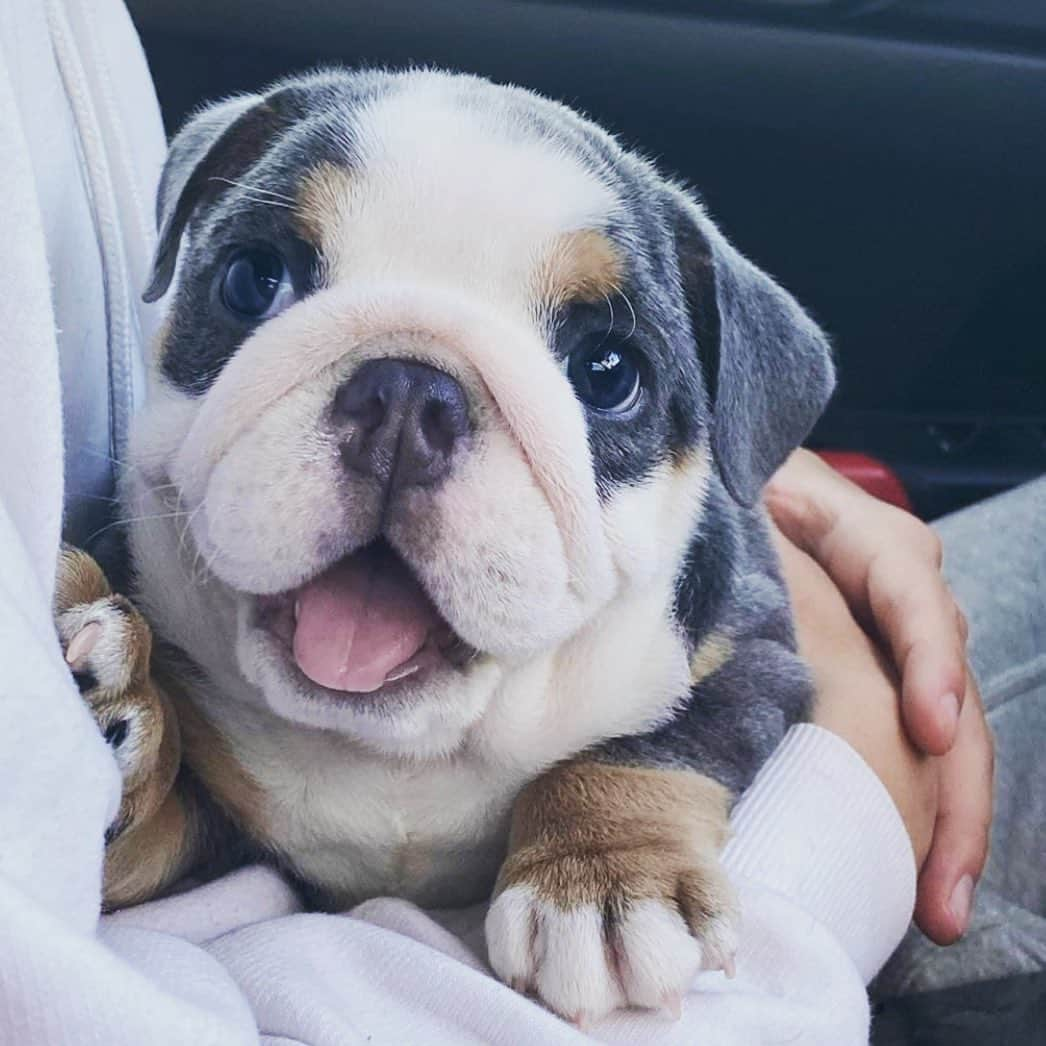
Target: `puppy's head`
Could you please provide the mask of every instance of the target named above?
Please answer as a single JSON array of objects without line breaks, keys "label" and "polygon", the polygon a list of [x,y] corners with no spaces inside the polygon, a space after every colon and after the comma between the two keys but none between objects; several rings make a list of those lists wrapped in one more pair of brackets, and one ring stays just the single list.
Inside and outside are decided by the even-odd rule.
[{"label": "puppy's head", "polygon": [[[197,115],[173,142],[159,200],[160,238],[149,298],[163,295],[177,272],[153,400],[139,420],[131,481],[138,523],[138,567],[160,627],[212,670],[225,642],[256,699],[287,720],[352,733],[390,752],[450,746],[477,719],[506,677],[597,623],[609,604],[649,585],[670,585],[685,558],[708,482],[723,482],[737,500],[750,504],[770,473],[809,430],[831,389],[831,364],[821,333],[788,295],[729,246],[694,201],[591,123],[528,92],[443,73],[328,73],[284,82],[265,94],[226,101]],[[189,576],[211,594],[194,602],[173,593]]]}]

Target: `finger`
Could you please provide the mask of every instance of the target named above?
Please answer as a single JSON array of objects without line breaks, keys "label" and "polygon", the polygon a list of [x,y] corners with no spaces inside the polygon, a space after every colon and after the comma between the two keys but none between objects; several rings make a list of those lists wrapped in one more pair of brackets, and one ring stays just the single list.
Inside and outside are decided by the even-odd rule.
[{"label": "finger", "polygon": [[905,724],[913,743],[928,754],[944,755],[955,742],[966,686],[966,649],[961,617],[949,591],[937,569],[921,557],[881,555],[872,560],[867,577],[867,602],[875,631],[886,644],[902,678],[902,705]]},{"label": "finger", "polygon": [[825,569],[846,600],[854,617],[886,646],[902,681],[902,708],[906,729],[916,747],[929,754],[944,755],[954,742],[965,686],[966,624],[941,576],[942,547],[938,535],[907,513],[871,498],[813,455],[793,455],[768,486],[765,499],[775,522],[789,540],[816,560]]},{"label": "finger", "polygon": [[929,754],[945,756],[956,742],[965,691],[964,647],[957,643],[951,644],[942,636],[939,640],[921,638],[912,642],[901,662],[902,684],[902,713],[909,736],[919,749]]},{"label": "finger", "polygon": [[831,499],[818,499],[805,490],[783,485],[775,486],[771,484],[765,492],[765,501],[774,523],[791,543],[817,560],[822,561],[822,547],[825,540],[832,532],[838,520],[837,505]]},{"label": "finger", "polygon": [[974,888],[983,870],[988,851],[992,806],[994,748],[978,691],[971,678],[954,748],[941,762],[939,806],[930,852],[920,874],[916,910],[916,921],[925,934],[938,944],[950,944],[962,936],[968,926]]}]

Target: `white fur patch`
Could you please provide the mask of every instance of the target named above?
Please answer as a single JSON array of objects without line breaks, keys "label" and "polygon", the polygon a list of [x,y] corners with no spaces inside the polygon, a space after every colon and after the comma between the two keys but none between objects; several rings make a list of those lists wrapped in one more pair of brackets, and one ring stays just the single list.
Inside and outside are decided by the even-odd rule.
[{"label": "white fur patch", "polygon": [[485,922],[489,963],[501,979],[517,990],[537,994],[545,1004],[563,1016],[584,1025],[626,1005],[675,1012],[702,965],[702,944],[691,935],[679,912],[660,900],[651,899],[631,904],[620,923],[608,925],[601,908],[590,903],[565,910],[538,898],[530,887],[517,885],[504,890],[492,903]]},{"label": "white fur patch", "polygon": [[537,994],[550,1008],[582,1025],[624,1005],[627,1000],[618,983],[604,931],[603,912],[594,905],[585,905],[566,910],[538,901],[533,901],[538,917],[534,987]]},{"label": "white fur patch", "polygon": [[674,576],[683,553],[692,538],[703,511],[711,470],[711,456],[707,444],[701,444],[678,463],[662,463],[644,480],[615,492],[604,512],[604,530],[614,563],[620,576],[636,587],[654,583],[668,572]]},{"label": "white fur patch", "polygon": [[503,891],[490,906],[485,920],[485,934],[489,964],[503,981],[521,993],[530,990],[533,984],[538,961],[538,912],[533,891],[525,886],[513,886]]},{"label": "white fur patch", "polygon": [[584,905],[568,910],[560,909],[537,898],[529,887],[513,886],[501,893],[492,904],[486,919],[486,937],[490,964],[500,978],[518,990],[534,992],[551,1008],[566,1018],[582,1023],[598,1018],[625,1004],[626,1000],[610,963],[602,912],[593,905]]},{"label": "white fur patch", "polygon": [[377,278],[455,288],[468,287],[506,313],[519,315],[531,306],[526,300],[534,266],[547,244],[568,231],[607,225],[621,206],[606,185],[563,149],[535,135],[531,127],[517,125],[510,109],[478,107],[461,101],[471,81],[421,72],[404,77],[401,88],[367,107],[357,118],[353,138],[360,160],[347,182],[338,217],[322,240],[335,279],[352,283]]},{"label": "white fur patch", "polygon": [[645,900],[631,906],[618,929],[617,953],[619,957],[619,970],[629,1004],[654,1009],[670,1006],[673,1000],[686,992],[702,965],[702,946],[692,935],[678,912],[659,900]]}]

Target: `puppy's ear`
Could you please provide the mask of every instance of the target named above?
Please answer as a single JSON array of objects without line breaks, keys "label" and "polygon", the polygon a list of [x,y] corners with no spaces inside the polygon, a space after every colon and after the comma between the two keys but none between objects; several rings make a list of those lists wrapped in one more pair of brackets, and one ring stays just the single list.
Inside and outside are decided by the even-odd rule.
[{"label": "puppy's ear", "polygon": [[696,338],[711,409],[711,442],[713,455],[728,491],[743,505],[753,505],[771,474],[809,433],[828,402],[834,386],[834,369],[827,337],[791,296],[732,247],[695,201],[673,189],[674,228],[681,276],[693,331]]},{"label": "puppy's ear", "polygon": [[165,293],[173,277],[180,241],[193,211],[204,199],[216,196],[247,170],[266,148],[274,135],[283,125],[283,119],[271,101],[256,95],[236,97],[206,108],[191,119],[172,140],[160,181],[157,202],[158,243],[149,284],[143,294],[144,301],[153,302]]}]

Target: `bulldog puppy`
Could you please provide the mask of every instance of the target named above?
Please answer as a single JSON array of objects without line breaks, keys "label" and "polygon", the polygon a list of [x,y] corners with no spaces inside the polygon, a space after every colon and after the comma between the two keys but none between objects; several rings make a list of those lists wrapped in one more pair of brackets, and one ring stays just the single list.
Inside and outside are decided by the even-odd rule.
[{"label": "bulldog puppy", "polygon": [[[809,431],[831,392],[834,376],[825,337],[789,295],[730,246],[692,195],[581,116],[526,91],[450,74],[323,71],[206,108],[173,141],[159,196],[160,238],[148,300],[171,290],[170,316],[156,353],[150,399],[138,418],[122,493],[137,581],[132,597],[158,638],[150,679],[142,680],[143,619],[116,611],[99,578],[62,599],[58,627],[124,770],[129,789],[109,847],[105,903],[114,907],[156,895],[178,878],[260,855],[279,864],[320,907],[342,908],[381,893],[446,907],[494,895],[486,926],[490,963],[501,978],[569,1018],[586,1022],[622,1005],[675,1008],[699,968],[731,968],[738,910],[718,862],[730,807],[790,725],[807,716],[811,694],[759,500],[763,482]],[[134,673],[109,671],[121,648]],[[85,564],[67,552],[62,573]]]}]

